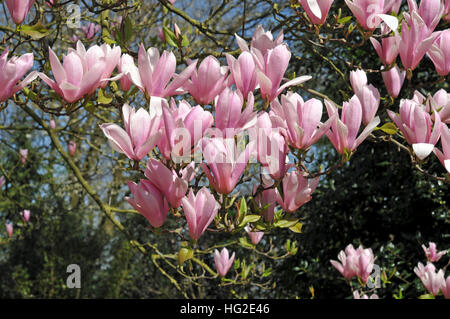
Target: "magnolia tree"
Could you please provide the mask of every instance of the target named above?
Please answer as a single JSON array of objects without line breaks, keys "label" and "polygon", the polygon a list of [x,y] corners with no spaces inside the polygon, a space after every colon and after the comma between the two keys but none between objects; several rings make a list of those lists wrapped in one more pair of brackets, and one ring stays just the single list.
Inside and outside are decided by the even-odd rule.
[{"label": "magnolia tree", "polygon": [[[1,197],[8,209],[0,213],[5,225],[4,245],[19,239],[39,207],[23,198],[16,200],[11,190],[20,186],[16,177],[36,157],[46,157],[34,139],[56,151],[54,176],[62,176],[55,184],[64,188],[61,169],[67,171],[76,188],[66,188],[66,192],[83,192],[95,205],[91,216],[104,215],[127,239],[130,245],[150,259],[157,270],[183,297],[196,297],[192,287],[199,290],[205,285],[230,286],[234,295],[239,296],[234,287],[273,289],[271,261],[289,258],[297,253],[297,241],[278,242],[278,235],[289,229],[294,239],[303,230],[302,207],[314,199],[316,188],[333,171],[352,162],[362,143],[391,143],[410,156],[410,167],[438,183],[448,183],[450,170],[450,94],[446,92],[450,63],[450,1],[437,0],[407,1],[336,1],[330,0],[214,2],[205,5],[202,1],[99,1],[63,1],[5,0],[2,4],[5,14],[1,27],[3,52],[0,58],[0,99],[4,133],[0,136],[5,148],[17,154],[15,163],[1,163]],[[350,243],[331,264],[348,280],[353,298],[383,298],[376,290],[389,281],[370,248],[355,248]],[[431,242],[428,248],[423,246],[429,263],[413,269],[428,291],[427,297],[443,296],[449,299],[450,277],[433,265],[445,254]],[[338,46],[358,50],[364,46],[377,54],[378,69],[367,67],[360,61],[328,56],[322,49],[335,50]],[[319,62],[312,70],[301,69],[302,61],[310,58],[308,54],[294,51],[299,45],[309,46]],[[427,72],[427,92],[415,81],[424,63],[432,63],[432,74]],[[314,157],[322,147],[339,155],[338,162],[320,162]],[[126,218],[137,214],[146,231],[137,234],[125,224]],[[322,64],[341,82],[335,86],[316,82],[329,75],[321,71]],[[24,129],[16,130],[8,117],[19,112]],[[429,172],[428,167],[437,161],[442,167]],[[209,10],[209,17],[197,17],[202,9]],[[338,86],[340,97],[328,90]],[[27,140],[14,138],[27,131]]]}]

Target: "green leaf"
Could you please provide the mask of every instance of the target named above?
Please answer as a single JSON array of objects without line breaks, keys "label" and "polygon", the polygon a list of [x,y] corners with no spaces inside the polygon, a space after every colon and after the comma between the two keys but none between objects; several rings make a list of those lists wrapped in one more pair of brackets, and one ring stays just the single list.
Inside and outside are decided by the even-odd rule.
[{"label": "green leaf", "polygon": [[386,133],[390,135],[392,135],[396,134],[398,130],[397,126],[393,123],[391,122],[387,122],[389,123],[386,123],[381,127],[379,129]]},{"label": "green leaf", "polygon": [[246,215],[247,215],[248,209],[245,198],[244,197],[241,199],[239,213],[239,217],[238,219],[240,225],[243,221]]},{"label": "green leaf", "polygon": [[298,223],[298,219],[293,219],[295,220],[289,219],[283,219],[274,223],[275,228],[276,227],[283,228],[288,228],[292,227]]},{"label": "green leaf", "polygon": [[348,17],[343,17],[338,20],[339,25],[340,24],[344,24],[350,21],[352,18],[351,16],[346,16]]},{"label": "green leaf", "polygon": [[99,89],[97,101],[100,104],[110,104],[113,100],[113,98],[111,97],[109,97],[104,94],[102,89]]},{"label": "green leaf", "polygon": [[182,40],[181,46],[184,47],[185,47],[189,46],[190,42],[186,35],[183,35]]},{"label": "green leaf", "polygon": [[183,247],[184,248],[181,248],[178,254],[178,261],[180,266],[184,264],[184,262],[192,258],[193,256],[193,251],[191,248],[187,248]]},{"label": "green leaf", "polygon": [[242,237],[240,238],[239,239],[239,243],[244,247],[248,247],[250,248],[254,246],[252,244],[248,242],[247,237]]},{"label": "green leaf", "polygon": [[262,217],[259,215],[246,215],[242,221],[239,225],[239,227],[243,227],[248,223],[252,223],[257,221]]},{"label": "green leaf", "polygon": [[174,47],[178,47],[177,40],[175,35],[173,31],[168,28],[169,27],[164,26],[163,28],[163,32],[167,43],[172,46]]},{"label": "green leaf", "polygon": [[289,227],[290,230],[296,233],[301,233],[302,227],[302,223],[298,222],[293,226]]},{"label": "green leaf", "polygon": [[435,299],[435,297],[431,294],[424,294],[420,296],[419,295],[419,299]]},{"label": "green leaf", "polygon": [[47,36],[52,32],[50,31],[44,27],[40,21],[38,23],[32,26],[24,25],[20,27],[20,31],[25,34],[29,36],[34,40],[38,40]]}]

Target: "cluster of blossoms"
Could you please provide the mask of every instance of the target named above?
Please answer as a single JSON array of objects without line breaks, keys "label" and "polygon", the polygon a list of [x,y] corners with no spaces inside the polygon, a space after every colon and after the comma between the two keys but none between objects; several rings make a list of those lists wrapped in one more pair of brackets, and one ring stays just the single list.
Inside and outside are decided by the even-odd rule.
[{"label": "cluster of blossoms", "polygon": [[442,251],[438,252],[437,250],[436,243],[430,242],[428,247],[422,244],[422,247],[428,260],[425,266],[419,262],[417,267],[414,268],[414,271],[421,281],[423,285],[428,291],[428,292],[434,296],[437,296],[441,291],[446,299],[450,299],[450,276],[445,278],[443,268],[436,272],[436,268],[433,263],[439,261],[441,257],[447,253],[447,251]]}]

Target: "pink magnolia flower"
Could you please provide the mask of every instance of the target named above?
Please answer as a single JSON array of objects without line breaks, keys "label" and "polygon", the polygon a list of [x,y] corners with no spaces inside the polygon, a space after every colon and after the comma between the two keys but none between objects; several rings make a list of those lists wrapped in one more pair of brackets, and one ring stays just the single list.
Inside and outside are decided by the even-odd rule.
[{"label": "pink magnolia flower", "polygon": [[351,83],[355,94],[358,98],[360,102],[362,109],[362,120],[364,125],[368,125],[374,118],[378,109],[380,102],[380,95],[378,90],[371,84],[367,84],[367,76],[363,70],[356,71],[350,71],[350,77]]},{"label": "pink magnolia flower", "polygon": [[385,12],[384,4],[385,0],[345,0],[347,5],[363,29],[371,31],[375,30],[377,26],[381,23],[381,19],[377,15]]},{"label": "pink magnolia flower", "polygon": [[422,245],[422,247],[425,253],[428,260],[428,261],[433,262],[437,262],[441,257],[447,253],[447,251],[442,251],[438,252],[436,246],[437,245],[433,242],[429,242],[429,247],[427,247],[424,245]]},{"label": "pink magnolia flower", "polygon": [[224,247],[220,253],[217,249],[215,249],[214,254],[214,258],[216,266],[218,272],[221,277],[225,277],[227,273],[233,264],[235,256],[235,255],[234,251],[230,258],[228,250]]},{"label": "pink magnolia flower", "polygon": [[443,281],[441,288],[441,290],[445,298],[446,299],[450,299],[450,276],[448,276],[445,281]]},{"label": "pink magnolia flower", "polygon": [[284,137],[278,128],[273,128],[268,113],[264,112],[259,115],[257,122],[257,158],[267,172],[273,179],[278,180],[284,176],[289,166],[286,165],[286,160],[289,150]]},{"label": "pink magnolia flower", "polygon": [[13,224],[11,223],[7,223],[5,224],[6,230],[7,232],[9,237],[12,237],[13,233]]},{"label": "pink magnolia flower", "polygon": [[444,9],[443,18],[445,21],[450,22],[450,0],[445,0],[445,5]]},{"label": "pink magnolia flower", "polygon": [[257,86],[256,67],[252,54],[247,51],[241,53],[237,59],[228,54],[226,54],[228,65],[230,70],[232,83],[234,83],[239,91],[242,93],[243,97],[247,97],[249,93],[254,91]]},{"label": "pink magnolia flower", "polygon": [[204,105],[211,103],[217,95],[218,95],[227,87],[227,81],[228,67],[220,66],[220,62],[213,56],[208,56],[200,63],[199,67],[192,72],[190,80],[185,83],[184,88],[190,93],[197,103]]},{"label": "pink magnolia flower", "polygon": [[206,187],[202,187],[195,196],[192,189],[190,189],[188,197],[184,197],[181,202],[187,221],[191,239],[198,240],[212,222],[221,206],[217,202],[214,197]]},{"label": "pink magnolia flower", "polygon": [[56,123],[53,119],[49,121],[49,126],[51,129],[55,129],[56,127]]},{"label": "pink magnolia flower", "polygon": [[437,73],[442,76],[447,76],[450,72],[450,28],[440,32],[438,36],[434,42],[429,49],[427,53],[434,65]]},{"label": "pink magnolia flower", "polygon": [[313,24],[320,25],[324,24],[327,18],[328,13],[332,4],[334,0],[299,0],[307,15]]},{"label": "pink magnolia flower", "polygon": [[159,161],[152,159],[148,159],[147,167],[145,171],[145,175],[150,182],[161,192],[162,192],[169,203],[173,208],[178,208],[181,204],[181,202],[186,193],[188,186],[187,181],[181,177],[179,177],[175,171],[172,171]]},{"label": "pink magnolia flower", "polygon": [[443,166],[444,166],[448,173],[450,173],[450,130],[446,124],[442,123],[441,126],[441,135],[442,153],[436,146],[433,150],[434,153],[438,158]]},{"label": "pink magnolia flower", "polygon": [[439,115],[435,110],[434,113],[435,117],[434,128],[430,114],[425,111],[423,105],[418,104],[412,100],[402,99],[400,102],[400,116],[389,110],[387,112],[390,117],[402,132],[407,142],[413,146],[413,149],[418,158],[422,160],[426,158],[433,150],[435,145],[440,138],[441,123]]},{"label": "pink magnolia flower", "polygon": [[440,0],[421,0],[419,8],[415,0],[407,0],[410,13],[414,12],[415,10],[425,23],[430,33],[435,29],[439,22],[444,12],[444,3]]},{"label": "pink magnolia flower", "polygon": [[155,146],[161,137],[162,133],[160,129],[161,118],[154,113],[151,115],[141,107],[136,113],[135,108],[130,107],[128,104],[124,104],[122,111],[125,130],[116,124],[110,123],[101,124],[100,127],[105,135],[108,139],[112,148],[118,152],[124,154],[132,160],[139,161],[147,155]]},{"label": "pink magnolia flower", "polygon": [[21,215],[21,216],[24,222],[27,223],[29,221],[30,215],[30,213],[31,215],[30,210],[25,210],[19,214]]},{"label": "pink magnolia flower", "polygon": [[431,47],[438,34],[433,32],[427,26],[424,21],[415,10],[409,15],[408,13],[404,13],[405,20],[402,21],[401,28],[401,41],[399,45],[399,52],[402,63],[405,69],[414,70],[418,65],[426,53]]},{"label": "pink magnolia flower", "polygon": [[293,212],[312,199],[311,195],[319,184],[320,176],[312,179],[305,178],[301,172],[295,170],[286,174],[282,181],[283,199],[279,193],[276,200],[286,212]]},{"label": "pink magnolia flower", "polygon": [[7,6],[10,13],[11,17],[15,23],[16,24],[22,24],[26,17],[29,11],[33,5],[35,1],[36,0],[5,0]]},{"label": "pink magnolia flower", "polygon": [[247,99],[247,103],[244,110],[242,110],[244,103],[244,99],[240,91],[234,91],[229,88],[225,88],[220,95],[216,98],[215,107],[215,127],[222,131],[222,132],[229,133],[234,136],[234,135],[255,125],[257,119],[256,114],[253,110],[254,102],[254,97],[252,92],[250,92]]},{"label": "pink magnolia flower", "polygon": [[51,7],[53,6],[54,2],[54,0],[47,0],[45,1],[48,6]]},{"label": "pink magnolia flower", "polygon": [[364,70],[358,69],[350,72],[350,76],[349,77],[352,88],[355,93],[361,90],[364,86],[368,85],[368,81],[366,72]]},{"label": "pink magnolia flower", "polygon": [[239,179],[246,167],[251,154],[254,152],[255,145],[254,141],[249,143],[244,150],[239,153],[234,138],[230,138],[226,139],[218,137],[212,138],[202,138],[202,150],[206,163],[201,163],[200,165],[207,177],[211,186],[219,193],[224,194],[228,194],[233,191]]},{"label": "pink magnolia flower", "polygon": [[172,99],[170,109],[166,100],[162,99],[162,111],[164,123],[164,133],[162,138],[158,145],[159,148],[166,158],[176,157],[185,155],[190,156],[192,149],[202,137],[205,131],[212,126],[214,119],[211,113],[205,110],[199,105],[192,107],[185,101],[180,101],[178,109],[174,100]]},{"label": "pink magnolia flower", "polygon": [[76,102],[88,94],[93,94],[98,87],[106,87],[108,81],[118,79],[121,75],[111,78],[110,77],[114,69],[117,65],[119,61],[121,51],[119,46],[112,49],[109,45],[105,44],[101,46],[92,46],[86,51],[84,45],[78,40],[76,50],[69,48],[68,54],[63,56],[63,63],[62,65],[53,50],[49,47],[49,57],[52,70],[56,82],[43,73],[39,73],[39,76],[54,90],[69,103]]},{"label": "pink magnolia flower", "polygon": [[127,54],[123,54],[121,57],[118,66],[118,72],[124,74],[120,79],[121,90],[127,92],[130,88],[133,81],[133,76],[137,78],[139,71],[135,64],[134,63],[133,57]]},{"label": "pink magnolia flower", "polygon": [[450,123],[450,95],[448,92],[443,89],[439,89],[433,96],[433,97],[428,99],[427,102],[427,110],[428,112],[430,108],[434,107],[434,109],[438,110],[438,112],[442,122],[446,123]]},{"label": "pink magnolia flower", "polygon": [[304,102],[302,98],[296,93],[288,92],[288,95],[281,95],[281,104],[275,99],[271,105],[271,118],[275,125],[286,130],[286,141],[292,146],[299,149],[307,149],[321,138],[330,127],[334,118],[329,118],[324,124],[321,121],[323,106],[322,102],[314,98]]},{"label": "pink magnolia flower", "polygon": [[253,245],[257,245],[261,240],[264,235],[264,232],[262,231],[255,231],[252,227],[248,226],[247,225],[244,229],[248,234]]},{"label": "pink magnolia flower", "polygon": [[374,257],[373,253],[371,249],[364,249],[361,245],[355,251],[353,245],[349,244],[345,249],[345,251],[340,251],[338,258],[340,262],[333,260],[330,261],[333,266],[347,279],[351,279],[352,277],[356,276],[360,277],[363,282],[366,283],[373,269],[374,265]]},{"label": "pink magnolia flower", "polygon": [[69,154],[73,157],[75,156],[77,147],[76,143],[73,141],[69,141],[68,146]]},{"label": "pink magnolia flower", "polygon": [[23,165],[26,161],[28,156],[28,149],[20,149],[19,151],[20,159]]},{"label": "pink magnolia flower", "polygon": [[261,96],[267,101],[273,101],[276,97],[282,93],[284,89],[290,86],[297,85],[311,79],[311,76],[300,76],[281,85],[281,82],[287,69],[291,56],[291,54],[286,44],[282,43],[274,48],[268,50],[264,56],[258,49],[253,48],[254,55],[257,68],[256,72],[258,81],[260,88]]},{"label": "pink magnolia flower", "polygon": [[380,122],[380,120],[378,116],[371,120],[359,136],[357,137],[359,129],[361,125],[362,117],[362,107],[358,98],[355,94],[348,102],[344,102],[341,115],[341,119],[337,118],[338,111],[334,105],[326,99],[324,104],[326,105],[329,117],[331,117],[336,114],[336,117],[331,126],[331,130],[327,132],[327,136],[330,140],[338,152],[338,153],[343,154],[346,152],[353,152],[368,136]]},{"label": "pink magnolia flower", "polygon": [[38,76],[36,71],[29,73],[27,77],[21,82],[17,84],[20,80],[32,67],[34,58],[33,53],[29,53],[25,54],[20,57],[13,57],[8,61],[8,47],[2,53],[0,57],[0,83],[2,83],[0,90],[0,103],[6,100],[22,89],[34,80]]},{"label": "pink magnolia flower", "polygon": [[370,298],[365,294],[361,296],[360,295],[358,291],[354,291],[353,293],[354,299],[379,299],[378,295],[374,294],[371,295]]},{"label": "pink magnolia flower", "polygon": [[384,83],[389,95],[394,98],[398,97],[399,94],[403,84],[406,75],[406,71],[402,71],[398,66],[395,66],[387,71],[383,71],[384,68],[382,66],[382,72],[381,72]]},{"label": "pink magnolia flower", "polygon": [[87,27],[86,26],[82,26],[81,29],[84,34],[84,35],[87,40],[91,40],[95,35],[97,32],[101,30],[101,26],[97,24],[93,23],[89,23]]},{"label": "pink magnolia flower", "polygon": [[435,296],[438,294],[443,284],[445,283],[444,272],[442,269],[437,272],[435,267],[432,263],[428,262],[426,266],[419,262],[417,267],[414,268],[414,271],[421,281],[424,286],[429,292]]},{"label": "pink magnolia flower", "polygon": [[196,60],[191,64],[182,72],[179,75],[175,74],[176,66],[176,60],[175,56],[172,52],[164,51],[161,56],[157,48],[151,47],[146,51],[142,44],[139,49],[138,58],[138,72],[133,71],[135,68],[131,68],[125,75],[129,75],[132,81],[142,92],[146,92],[150,96],[163,97],[167,97],[183,93],[185,92],[180,89],[185,83],[194,71],[196,66]]},{"label": "pink magnolia flower", "polygon": [[273,49],[279,45],[283,42],[284,36],[283,31],[279,32],[277,36],[274,41],[271,31],[265,31],[261,25],[258,26],[254,33],[252,37],[251,46],[251,50],[250,50],[246,41],[241,38],[236,34],[235,35],[238,45],[242,51],[250,51],[256,48],[264,56],[268,50]]},{"label": "pink magnolia flower", "polygon": [[255,201],[257,205],[262,211],[265,220],[269,222],[272,222],[274,216],[274,212],[277,200],[278,194],[277,190],[272,188],[269,188],[254,196]]},{"label": "pink magnolia flower", "polygon": [[384,8],[384,12],[387,14],[395,13],[397,16],[403,0],[385,0]]},{"label": "pink magnolia flower", "polygon": [[394,35],[396,36],[384,37],[381,39],[381,43],[374,38],[370,36],[370,40],[377,53],[381,60],[384,65],[391,65],[396,59],[398,55],[399,51],[399,45],[401,38],[399,35]]},{"label": "pink magnolia flower", "polygon": [[169,208],[166,198],[164,198],[161,192],[149,181],[145,180],[141,180],[139,185],[133,182],[128,182],[129,189],[133,195],[133,198],[124,197],[139,213],[140,213],[146,218],[153,227],[157,228],[162,226],[168,214]]}]

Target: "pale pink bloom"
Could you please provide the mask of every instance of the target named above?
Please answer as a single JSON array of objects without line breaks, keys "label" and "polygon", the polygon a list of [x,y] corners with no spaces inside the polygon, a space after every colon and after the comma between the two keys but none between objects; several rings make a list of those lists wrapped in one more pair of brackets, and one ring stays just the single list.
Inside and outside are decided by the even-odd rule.
[{"label": "pale pink bloom", "polygon": [[277,180],[283,177],[289,167],[286,164],[286,159],[289,149],[284,137],[278,128],[273,128],[268,113],[264,112],[259,115],[257,122],[257,156],[258,160],[273,179]]},{"label": "pale pink bloom", "polygon": [[422,160],[426,158],[433,150],[435,145],[439,140],[441,128],[441,123],[439,115],[435,110],[434,113],[435,117],[434,128],[430,114],[424,110],[425,106],[418,104],[412,100],[402,99],[400,102],[400,116],[389,110],[387,112],[390,117],[402,132],[407,142],[413,146],[413,149],[418,158]]},{"label": "pale pink bloom", "polygon": [[202,187],[195,195],[192,189],[190,189],[188,197],[184,197],[181,202],[188,226],[191,239],[198,240],[202,234],[203,234],[214,219],[220,207],[214,197],[206,187]]},{"label": "pale pink bloom", "polygon": [[351,85],[353,90],[355,93],[361,90],[364,86],[368,85],[368,81],[366,72],[364,70],[358,69],[350,72],[350,77],[349,75]]},{"label": "pale pink bloom", "polygon": [[225,277],[225,276],[233,264],[235,256],[235,255],[234,251],[230,259],[228,250],[224,247],[220,253],[217,249],[215,249],[214,254],[214,258],[216,266],[218,272],[221,277]]},{"label": "pale pink bloom", "polygon": [[225,88],[220,95],[216,98],[215,105],[215,127],[225,133],[228,133],[234,135],[255,125],[257,119],[256,112],[253,111],[254,101],[253,93],[250,92],[244,110],[242,110],[244,103],[244,99],[240,91],[234,91],[229,88]]},{"label": "pale pink bloom", "polygon": [[293,212],[312,199],[311,195],[319,184],[320,176],[312,179],[305,178],[302,173],[296,170],[286,174],[282,180],[283,198],[278,193],[277,201],[285,211],[289,212]]},{"label": "pale pink bloom", "polygon": [[132,160],[138,161],[145,157],[155,146],[161,137],[162,133],[160,129],[161,118],[155,113],[150,114],[141,107],[136,113],[135,108],[130,107],[127,103],[122,108],[123,118],[125,130],[116,124],[110,123],[101,124],[100,127],[105,135],[107,137],[112,148],[118,152],[124,154]]},{"label": "pale pink bloom", "polygon": [[253,49],[257,49],[263,56],[269,51],[267,50],[273,49],[279,45],[283,42],[284,36],[283,31],[279,32],[277,36],[274,41],[271,31],[265,31],[261,25],[258,26],[254,33],[252,37],[251,46],[251,50],[249,50],[248,45],[244,39],[240,38],[236,33],[235,35],[238,45],[242,51],[250,51]]},{"label": "pale pink bloom", "polygon": [[52,118],[49,122],[49,126],[51,129],[55,129],[56,127],[56,123]]},{"label": "pale pink bloom", "polygon": [[354,299],[379,299],[378,295],[374,294],[371,295],[370,298],[365,294],[361,296],[360,295],[358,291],[354,291],[353,293]]},{"label": "pale pink bloom", "polygon": [[0,57],[0,83],[2,83],[0,90],[0,103],[6,100],[22,89],[30,83],[37,77],[37,71],[32,71],[22,82],[18,83],[22,78],[32,67],[34,58],[33,53],[29,53],[25,54],[20,57],[13,57],[8,60],[8,47],[2,53]]},{"label": "pale pink bloom", "polygon": [[138,74],[139,70],[138,69],[134,63],[133,57],[127,54],[123,54],[120,59],[118,66],[118,72],[124,74],[120,79],[121,90],[126,92],[130,89],[132,82],[132,75],[130,74]]},{"label": "pale pink bloom", "polygon": [[21,216],[24,222],[27,223],[29,221],[30,215],[30,213],[31,215],[30,210],[25,210],[19,214],[21,215]]},{"label": "pale pink bloom", "polygon": [[28,149],[20,149],[19,151],[20,159],[23,165],[26,161],[28,156]]},{"label": "pale pink bloom", "polygon": [[247,51],[243,51],[237,59],[228,54],[226,56],[231,76],[232,84],[233,82],[245,98],[246,97],[257,88],[256,66],[252,54]]},{"label": "pale pink bloom", "polygon": [[174,4],[176,1],[177,0],[168,0],[173,6]]},{"label": "pale pink bloom", "polygon": [[0,188],[4,185],[6,180],[4,176],[1,176],[0,179]]},{"label": "pale pink bloom", "polygon": [[354,246],[350,244],[346,247],[345,252],[341,251],[338,256],[339,261],[331,260],[332,265],[347,279],[351,279],[352,277],[357,276],[365,283],[366,283],[372,271],[374,266],[374,262],[375,258],[371,249],[364,249],[361,245],[355,251]]},{"label": "pale pink bloom", "polygon": [[384,37],[381,39],[381,43],[374,38],[370,36],[370,40],[377,53],[381,60],[384,65],[390,65],[395,61],[397,56],[399,52],[399,45],[401,38],[399,35],[394,35],[396,36]]},{"label": "pale pink bloom", "polygon": [[433,151],[447,171],[449,174],[450,172],[450,130],[446,124],[442,123],[441,126],[441,135],[442,153],[438,148],[434,147]]},{"label": "pale pink bloom", "polygon": [[436,244],[433,242],[429,242],[429,247],[427,247],[424,245],[422,245],[422,247],[425,253],[428,260],[428,261],[433,262],[437,262],[441,257],[447,253],[447,251],[442,251],[438,252],[437,249]]},{"label": "pale pink bloom", "polygon": [[69,141],[68,146],[69,154],[73,157],[75,156],[77,147],[76,143],[73,141]]},{"label": "pale pink bloom", "polygon": [[201,162],[201,167],[208,179],[211,186],[219,193],[224,194],[228,194],[234,189],[247,165],[250,155],[254,152],[255,146],[254,141],[249,143],[244,150],[239,153],[234,138],[230,138],[226,139],[218,137],[212,138],[202,138],[202,149],[204,158],[206,163]]},{"label": "pale pink bloom", "polygon": [[381,14],[385,12],[384,4],[385,0],[345,0],[347,5],[363,29],[371,31],[375,30],[377,26],[381,23],[381,19],[377,15]]},{"label": "pale pink bloom", "polygon": [[176,69],[176,60],[175,56],[172,52],[164,51],[161,56],[157,48],[151,47],[146,51],[142,44],[139,49],[138,58],[138,73],[132,67],[126,75],[129,75],[132,81],[141,91],[146,92],[148,96],[165,97],[169,97],[175,95],[185,93],[181,88],[186,82],[194,71],[196,66],[196,60],[192,63],[182,72],[179,75],[175,73]]},{"label": "pale pink bloom", "polygon": [[51,7],[53,6],[54,2],[54,0],[47,0],[45,1],[48,6]]},{"label": "pale pink bloom", "polygon": [[158,189],[162,192],[169,203],[173,208],[178,208],[181,204],[181,202],[185,195],[188,187],[188,182],[183,178],[178,176],[176,172],[172,170],[172,171],[159,161],[152,159],[148,159],[147,167],[145,171],[145,175],[150,182]]},{"label": "pale pink bloom", "polygon": [[179,103],[178,109],[174,100],[172,98],[170,109],[166,99],[161,100],[162,104],[163,123],[164,125],[163,136],[158,145],[158,147],[165,157],[169,159],[171,155],[177,157],[177,156],[190,155],[192,149],[203,136],[206,130],[212,126],[214,119],[211,113],[205,110],[199,105],[192,107],[184,100]]},{"label": "pale pink bloom", "polygon": [[253,227],[247,226],[246,225],[245,230],[248,234],[253,245],[257,245],[261,240],[264,235],[264,232],[262,231],[257,231],[252,228]]},{"label": "pale pink bloom", "polygon": [[286,140],[291,146],[300,149],[307,149],[321,138],[330,127],[334,118],[329,118],[324,124],[321,121],[323,106],[322,102],[314,98],[304,102],[302,98],[296,93],[288,92],[287,95],[281,95],[281,105],[276,98],[271,105],[271,118],[275,127],[279,127],[285,130]]},{"label": "pale pink bloom", "polygon": [[133,195],[133,198],[125,197],[126,200],[140,213],[146,218],[153,227],[157,228],[162,226],[168,214],[169,208],[166,198],[164,198],[161,192],[149,181],[145,180],[141,180],[140,185],[133,182],[128,182],[129,189]]},{"label": "pale pink bloom", "polygon": [[84,45],[78,40],[76,50],[69,48],[68,54],[63,56],[63,63],[62,65],[53,50],[49,47],[49,59],[55,81],[51,79],[43,73],[38,74],[54,91],[70,103],[76,102],[86,95],[94,93],[98,87],[106,87],[108,81],[120,78],[120,75],[113,78],[109,78],[119,61],[121,51],[119,46],[112,49],[109,45],[105,44],[100,47],[96,45],[91,47],[86,51]]},{"label": "pale pink bloom", "polygon": [[387,14],[391,14],[393,11],[397,16],[403,0],[385,0],[384,8],[384,12]]},{"label": "pale pink bloom", "polygon": [[355,93],[359,100],[361,104],[362,110],[362,121],[364,125],[367,125],[374,119],[380,103],[380,94],[378,90],[371,84],[365,86],[359,91]]},{"label": "pale pink bloom", "polygon": [[6,230],[7,232],[9,237],[12,237],[13,233],[13,224],[11,223],[7,223],[5,224]]},{"label": "pale pink bloom", "polygon": [[299,0],[307,15],[313,24],[320,25],[324,24],[327,18],[328,13],[332,4],[334,0]]},{"label": "pale pink bloom", "polygon": [[441,288],[441,290],[445,298],[446,299],[450,299],[450,276],[448,276],[445,281],[443,281]]},{"label": "pale pink bloom", "polygon": [[84,34],[86,39],[89,40],[90,40],[94,37],[97,32],[101,30],[101,26],[97,24],[93,23],[89,23],[87,27],[86,26],[82,26],[81,29]]},{"label": "pale pink bloom", "polygon": [[358,98],[355,94],[348,103],[344,101],[340,120],[338,116],[337,117],[338,111],[334,105],[326,99],[324,104],[326,105],[329,117],[331,117],[336,114],[336,116],[331,126],[331,130],[327,132],[327,136],[330,140],[337,151],[341,154],[349,151],[353,152],[369,135],[380,122],[380,120],[378,116],[371,120],[358,137],[358,133],[362,120],[362,107]]},{"label": "pale pink bloom", "polygon": [[434,109],[438,110],[438,112],[442,122],[446,123],[450,123],[450,94],[446,93],[448,92],[443,89],[439,89],[433,96],[433,97],[428,99],[427,108],[428,111],[430,107],[434,107]]},{"label": "pale pink bloom", "polygon": [[15,24],[22,24],[26,17],[29,11],[33,5],[35,1],[36,0],[5,0],[5,2],[7,6],[11,16]]},{"label": "pale pink bloom", "polygon": [[200,64],[198,68],[193,70],[190,80],[185,83],[184,88],[190,93],[197,103],[204,105],[211,103],[215,98],[218,95],[227,87],[227,81],[228,67],[224,66],[220,66],[220,62],[213,56],[207,56]]},{"label": "pale pink bloom", "polygon": [[427,54],[434,64],[437,73],[442,76],[447,76],[450,72],[450,29],[446,29],[446,30],[439,32],[437,37],[432,46],[428,50]]},{"label": "pale pink bloom", "polygon": [[430,33],[435,29],[439,22],[444,12],[444,5],[442,0],[420,0],[420,5],[418,8],[415,0],[407,0],[410,13],[414,12],[415,10],[425,23]]},{"label": "pale pink bloom", "polygon": [[394,98],[398,97],[399,94],[403,84],[406,75],[406,71],[402,71],[398,66],[395,66],[387,71],[383,71],[384,67],[382,67],[382,72],[381,72],[384,83],[389,95]]},{"label": "pale pink bloom", "polygon": [[164,43],[166,42],[166,41],[165,35],[162,28],[160,27],[158,27],[158,36],[160,40]]},{"label": "pale pink bloom", "polygon": [[419,278],[422,282],[423,286],[434,296],[438,295],[441,288],[445,282],[444,273],[442,269],[437,272],[435,267],[432,263],[428,262],[426,266],[419,262],[417,267],[414,268],[414,271]]},{"label": "pale pink bloom", "polygon": [[291,56],[291,54],[286,44],[282,43],[274,48],[267,50],[264,56],[258,49],[252,48],[257,68],[256,72],[258,81],[260,88],[261,96],[267,101],[273,101],[276,97],[282,93],[284,89],[290,86],[297,85],[311,79],[311,76],[301,76],[287,82],[282,85],[281,84],[288,66]]},{"label": "pale pink bloom", "polygon": [[[262,211],[265,220],[269,222],[272,222],[274,216],[274,212],[276,205],[278,194],[277,190],[273,188],[268,189],[264,190],[261,193],[254,196],[255,201],[258,206]],[[256,188],[256,183],[255,186]]]},{"label": "pale pink bloom", "polygon": [[402,21],[401,28],[401,40],[399,44],[399,53],[404,68],[407,69],[414,70],[418,65],[424,56],[426,52],[430,49],[438,34],[431,31],[427,26],[424,21],[415,10],[409,15],[408,13],[404,13],[405,20]]}]

